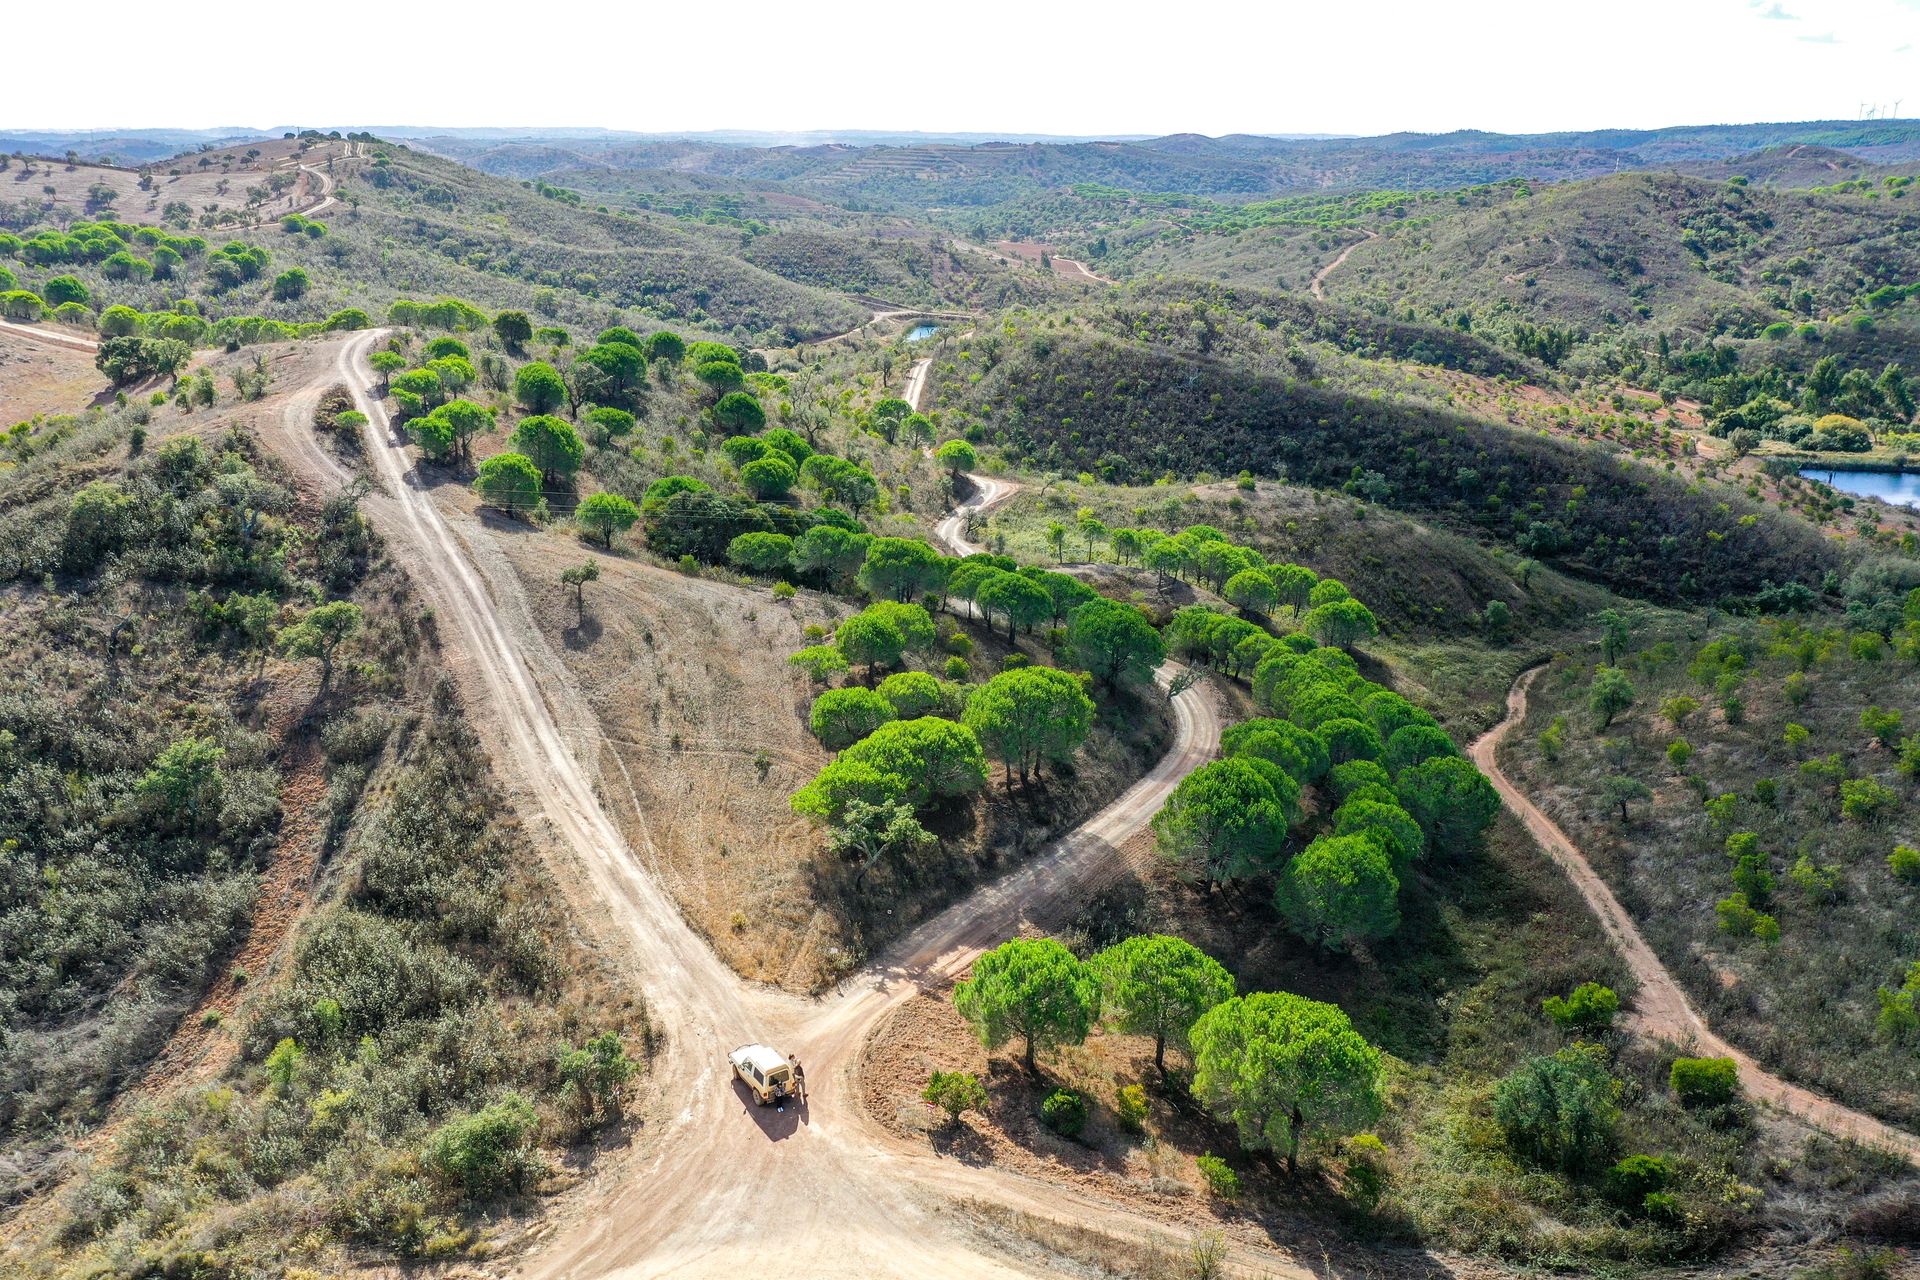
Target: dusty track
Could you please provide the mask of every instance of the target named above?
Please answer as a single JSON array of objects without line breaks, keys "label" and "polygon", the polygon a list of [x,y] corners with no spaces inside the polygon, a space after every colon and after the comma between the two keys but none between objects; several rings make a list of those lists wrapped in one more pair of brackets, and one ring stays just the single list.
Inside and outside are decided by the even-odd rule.
[{"label": "dusty track", "polygon": [[1063,266],[1072,269],[1068,271],[1056,271],[1056,273],[1070,279],[1078,279],[1088,282],[1112,285],[1117,284],[1114,280],[1094,272],[1083,262],[1069,258],[1055,256],[1051,259],[1057,269]]},{"label": "dusty track", "polygon": [[[962,1237],[963,1219],[942,1194],[993,1202],[1140,1240],[1179,1234],[1114,1205],[1062,1189],[948,1161],[888,1137],[866,1118],[853,1074],[861,1044],[879,1019],[911,995],[962,974],[979,952],[1067,905],[1118,868],[1118,846],[1141,831],[1182,777],[1216,753],[1220,724],[1204,685],[1174,698],[1175,744],[1155,768],[1107,808],[1031,862],[927,922],[827,998],[811,1001],[748,986],[726,969],[683,919],[599,804],[588,738],[572,743],[559,724],[590,725],[510,575],[490,571],[489,534],[470,516],[442,513],[368,389],[366,353],[382,334],[374,330],[345,340],[334,362],[267,427],[267,440],[301,471],[331,487],[350,476],[313,436],[311,414],[325,386],[344,381],[369,419],[367,447],[380,490],[365,499],[367,514],[404,550],[502,770],[519,791],[524,818],[576,864],[594,905],[630,954],[666,1043],[650,1074],[652,1118],[633,1154],[609,1160],[539,1251],[492,1267],[546,1280],[733,1274],[772,1265],[789,1275],[960,1277],[1028,1274]],[[797,1052],[808,1066],[812,1097],[783,1113],[752,1107],[724,1075],[724,1052],[754,1038]],[[971,505],[995,501],[1012,487],[984,479]],[[1294,1272],[1284,1258],[1258,1254],[1263,1269]]]},{"label": "dusty track", "polygon": [[915,362],[911,369],[901,397],[916,412],[924,412],[924,404],[927,393],[932,357],[923,357]]},{"label": "dusty track", "polygon": [[1523,674],[1509,690],[1506,718],[1469,747],[1473,760],[1492,781],[1504,801],[1574,884],[1629,967],[1637,985],[1631,1018],[1634,1029],[1648,1037],[1686,1045],[1697,1055],[1732,1058],[1737,1064],[1745,1093],[1830,1133],[1900,1153],[1909,1161],[1920,1165],[1920,1138],[1781,1079],[1712,1031],[1647,942],[1608,886],[1565,832],[1539,809],[1501,769],[1497,756],[1499,746],[1526,718],[1529,686],[1544,668],[1537,667]]},{"label": "dusty track", "polygon": [[1365,238],[1349,245],[1337,256],[1318,271],[1310,280],[1310,292],[1316,298],[1325,300],[1323,285],[1325,279],[1334,271],[1345,263],[1353,252],[1361,245],[1378,238],[1378,233],[1366,228],[1360,228],[1364,233]]},{"label": "dusty track", "polygon": [[[285,209],[259,220],[236,224],[227,229],[235,231],[260,229],[278,224],[279,220],[292,214],[308,216],[325,211],[338,203],[333,193],[336,188],[336,181],[326,169],[326,160],[306,164],[291,163],[278,166],[280,172],[290,168],[299,173],[312,178],[318,189],[315,199],[307,205]],[[358,143],[347,143],[345,152],[338,158],[349,159],[355,156]]]},{"label": "dusty track", "polygon": [[83,351],[98,351],[99,343],[81,334],[0,320],[0,330],[19,335],[48,344],[64,346]]}]

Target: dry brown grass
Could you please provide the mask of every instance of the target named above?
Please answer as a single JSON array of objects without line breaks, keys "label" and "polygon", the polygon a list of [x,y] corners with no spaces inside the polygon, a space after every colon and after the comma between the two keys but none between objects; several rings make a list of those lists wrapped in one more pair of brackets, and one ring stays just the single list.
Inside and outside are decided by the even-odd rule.
[{"label": "dry brown grass", "polygon": [[79,412],[111,390],[105,377],[95,369],[91,354],[77,349],[39,341],[0,329],[0,429],[46,414]]},{"label": "dry brown grass", "polygon": [[[139,186],[143,170],[36,159],[16,160],[0,176],[0,202],[25,201],[42,210],[42,219],[54,224],[105,217],[136,224],[160,225],[166,206],[178,200],[191,206],[195,222],[212,205],[216,216],[247,210],[248,188],[265,184],[275,171],[296,175],[296,182],[263,205],[255,216],[268,219],[313,202],[312,178],[297,174],[298,166],[345,154],[345,142],[317,143],[303,152],[296,140],[272,139],[217,151],[191,153],[145,166],[152,179],[150,190]],[[109,202],[93,199],[94,187],[111,188],[115,195]]]}]

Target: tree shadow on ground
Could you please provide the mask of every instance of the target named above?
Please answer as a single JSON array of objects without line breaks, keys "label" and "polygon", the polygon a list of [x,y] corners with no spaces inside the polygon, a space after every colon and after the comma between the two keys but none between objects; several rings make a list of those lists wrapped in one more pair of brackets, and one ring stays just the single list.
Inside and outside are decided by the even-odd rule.
[{"label": "tree shadow on ground", "polygon": [[563,642],[569,649],[578,650],[589,648],[601,637],[603,629],[601,622],[594,614],[588,613],[574,624],[563,629],[562,634]]}]

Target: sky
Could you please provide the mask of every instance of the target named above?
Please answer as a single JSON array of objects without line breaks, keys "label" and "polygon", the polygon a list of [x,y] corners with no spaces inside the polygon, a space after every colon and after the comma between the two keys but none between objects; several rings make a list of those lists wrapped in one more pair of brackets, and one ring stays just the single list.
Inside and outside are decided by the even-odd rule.
[{"label": "sky", "polygon": [[[825,5],[736,0],[724,5],[578,3],[447,6],[336,0],[320,6],[201,0],[161,19],[151,3],[109,0],[91,5],[83,38],[64,5],[23,4],[8,15],[8,44],[40,55],[10,61],[0,129],[320,126],[594,126],[641,131],[862,129],[1073,134],[1442,132],[1462,127],[1515,132],[1859,117],[1864,102],[1920,118],[1920,0],[1454,0],[1216,0],[1203,5],[980,0],[957,4],[831,0]],[[46,54],[84,39],[82,83],[72,58]]]}]

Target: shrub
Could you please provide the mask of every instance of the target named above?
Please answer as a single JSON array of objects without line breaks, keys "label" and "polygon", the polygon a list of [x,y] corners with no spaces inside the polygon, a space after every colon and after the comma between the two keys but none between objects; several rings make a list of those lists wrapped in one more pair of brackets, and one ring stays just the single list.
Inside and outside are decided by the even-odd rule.
[{"label": "shrub", "polygon": [[1684,1106],[1715,1105],[1724,1104],[1733,1098],[1738,1086],[1737,1064],[1730,1058],[1682,1058],[1675,1059],[1670,1070],[1670,1087],[1677,1098]]},{"label": "shrub", "polygon": [[1388,1187],[1391,1171],[1387,1147],[1375,1134],[1361,1133],[1349,1137],[1344,1145],[1345,1163],[1342,1178],[1342,1191],[1349,1201],[1365,1212],[1370,1213],[1377,1209]]},{"label": "shrub", "polygon": [[1898,844],[1888,859],[1889,869],[1898,878],[1911,882],[1920,882],[1920,849]]},{"label": "shrub", "polygon": [[1230,1201],[1238,1198],[1241,1191],[1240,1181],[1234,1170],[1222,1159],[1208,1153],[1196,1158],[1196,1165],[1205,1181],[1211,1194],[1220,1199]]},{"label": "shrub", "polygon": [[1875,823],[1892,810],[1899,799],[1892,790],[1871,779],[1854,779],[1841,782],[1842,814],[1847,819],[1863,823]]},{"label": "shrub", "polygon": [[1144,1087],[1138,1083],[1120,1087],[1116,1094],[1115,1109],[1120,1125],[1129,1132],[1138,1133],[1144,1130],[1149,1111],[1149,1105]]},{"label": "shrub", "polygon": [[1593,1046],[1575,1045],[1554,1055],[1532,1059],[1500,1082],[1493,1100],[1493,1114],[1515,1152],[1539,1164],[1572,1173],[1591,1167],[1612,1146],[1618,1115],[1619,1083],[1607,1072],[1601,1052]]},{"label": "shrub", "polygon": [[1566,744],[1566,721],[1564,715],[1556,715],[1550,725],[1540,736],[1539,743],[1543,756],[1550,762],[1557,761]]},{"label": "shrub", "polygon": [[1607,1195],[1625,1208],[1638,1209],[1644,1205],[1649,1195],[1665,1191],[1672,1179],[1672,1167],[1664,1157],[1644,1155],[1629,1155],[1608,1169],[1606,1177]]},{"label": "shrub", "polygon": [[983,1110],[989,1101],[985,1086],[971,1073],[934,1071],[921,1095],[922,1099],[946,1112],[949,1125],[958,1125],[962,1113],[968,1110]]},{"label": "shrub", "polygon": [[1619,998],[1612,989],[1601,984],[1589,982],[1580,985],[1566,998],[1555,996],[1543,1000],[1543,1010],[1558,1027],[1571,1030],[1603,1030],[1611,1027],[1619,1008]]},{"label": "shrub", "polygon": [[540,1165],[532,1143],[539,1120],[527,1099],[510,1092],[498,1102],[444,1124],[428,1138],[422,1162],[440,1179],[473,1198],[481,1198],[504,1191],[521,1189]]},{"label": "shrub", "polygon": [[1047,1127],[1064,1136],[1077,1137],[1084,1129],[1087,1117],[1087,1104],[1084,1094],[1062,1087],[1053,1089],[1043,1100],[1041,1110],[1042,1118]]}]

